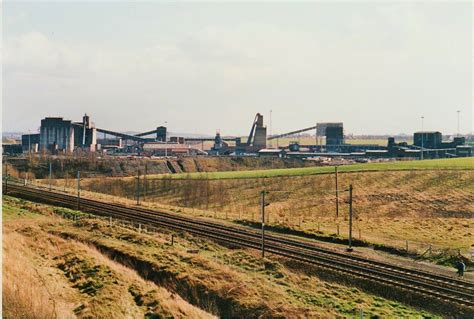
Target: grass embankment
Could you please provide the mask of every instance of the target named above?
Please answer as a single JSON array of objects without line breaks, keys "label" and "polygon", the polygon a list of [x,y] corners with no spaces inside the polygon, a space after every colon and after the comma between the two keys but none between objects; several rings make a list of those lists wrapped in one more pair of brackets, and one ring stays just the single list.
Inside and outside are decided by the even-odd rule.
[{"label": "grass embankment", "polygon": [[[473,243],[472,238],[474,223],[474,171],[472,166],[474,159],[456,159],[353,165],[340,167],[339,189],[347,189],[349,183],[353,185],[354,236],[369,242],[405,249],[408,240],[409,250],[422,252],[429,247],[444,249],[460,249],[465,254]],[[339,193],[339,218],[335,218],[335,174],[315,174],[317,175],[283,176],[270,178],[220,179],[147,179],[145,199],[147,205],[159,208],[176,208],[186,214],[233,220],[259,221],[260,211],[260,192],[264,189],[268,191],[267,200],[270,204],[266,209],[269,225],[289,228],[310,233],[319,233],[337,236],[337,227],[341,237],[347,237],[348,192]],[[136,181],[128,179],[84,180],[83,189],[133,199],[136,193]],[[334,168],[293,169],[288,171],[323,172]],[[242,172],[221,172],[225,175]],[[251,175],[264,172],[246,172]]]},{"label": "grass embankment", "polygon": [[[424,170],[474,170],[474,158],[459,158],[455,159],[441,159],[417,161],[396,161],[376,163],[368,163],[344,165],[338,167],[339,172],[354,172],[377,171]],[[149,175],[149,179],[158,178],[185,179],[232,179],[255,178],[266,178],[290,176],[303,176],[321,174],[333,173],[335,170],[334,166],[322,166],[317,167],[308,167],[294,168],[241,171],[210,172],[206,173],[168,174]]]},{"label": "grass embankment", "polygon": [[[19,314],[14,301],[27,304],[21,309],[30,310],[27,300],[33,295],[14,295],[15,291],[30,291],[30,287],[34,287],[35,300],[45,300],[45,309],[65,309],[57,317],[65,318],[75,310],[79,317],[89,315],[95,317],[134,317],[143,316],[145,311],[157,311],[159,316],[194,317],[207,315],[184,303],[177,294],[191,303],[217,315],[227,317],[350,317],[359,315],[389,317],[419,317],[432,315],[392,301],[365,293],[359,289],[320,280],[314,276],[289,270],[280,262],[260,259],[248,251],[239,249],[228,249],[210,242],[178,234],[172,247],[169,242],[170,235],[162,233],[150,234],[96,219],[65,220],[51,215],[58,214],[78,214],[73,211],[6,198],[4,205],[7,219],[5,223],[4,251],[8,258],[4,258],[4,313],[15,317]],[[136,273],[111,261],[110,257],[132,267],[143,277],[147,278],[154,283],[142,281]],[[46,283],[36,279],[40,276],[33,269],[48,279]],[[33,210],[35,218],[27,217]]]},{"label": "grass embankment", "polygon": [[184,318],[189,317],[203,318],[212,316],[190,305],[178,296],[138,276],[136,272],[111,260],[92,247],[73,240],[66,240],[48,233],[45,227],[60,228],[71,224],[55,216],[54,209],[4,196],[3,212],[3,318],[118,318],[143,317],[147,318],[170,317]]},{"label": "grass embankment", "polygon": [[143,170],[146,164],[148,174],[158,174],[194,172],[231,171],[260,169],[314,166],[318,163],[293,158],[289,159],[285,158],[280,159],[256,157],[195,157],[173,158],[140,158],[134,157],[128,158],[108,156],[100,158],[94,154],[89,157],[75,157],[55,156],[40,158],[36,156],[30,158],[6,158],[4,162],[4,171],[8,170],[9,174],[14,177],[33,179],[48,179],[50,163],[52,168],[52,178],[74,179],[80,170],[82,177],[100,176],[115,177],[135,176],[138,168]]}]

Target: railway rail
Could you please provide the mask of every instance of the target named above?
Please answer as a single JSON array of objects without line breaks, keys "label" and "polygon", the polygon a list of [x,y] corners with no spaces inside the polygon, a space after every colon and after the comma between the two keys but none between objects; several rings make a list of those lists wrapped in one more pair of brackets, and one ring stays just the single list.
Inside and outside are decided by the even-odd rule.
[{"label": "railway rail", "polygon": [[[320,247],[310,242],[267,233],[265,237],[265,250],[270,253],[310,264],[333,271],[354,276],[386,285],[401,288],[417,294],[431,297],[452,304],[463,306],[474,310],[474,287],[473,283],[442,275],[410,268],[334,251]],[[10,195],[71,208],[79,208],[83,211],[103,216],[107,216],[155,226],[184,231],[192,234],[209,238],[213,240],[247,248],[260,249],[262,244],[260,232],[243,227],[226,225],[215,222],[139,207],[132,207],[114,203],[109,203],[83,198],[78,201],[77,197],[53,191],[48,191],[35,188],[9,184],[7,190]]]}]

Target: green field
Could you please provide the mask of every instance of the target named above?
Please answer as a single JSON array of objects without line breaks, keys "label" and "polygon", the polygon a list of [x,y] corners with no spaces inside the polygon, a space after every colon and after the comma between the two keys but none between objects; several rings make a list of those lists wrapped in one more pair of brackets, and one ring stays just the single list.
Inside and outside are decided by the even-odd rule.
[{"label": "green field", "polygon": [[[378,163],[371,163],[344,165],[339,167],[340,172],[377,171],[417,170],[474,170],[474,158],[441,159],[416,161],[401,161]],[[149,178],[194,179],[229,179],[252,178],[261,178],[287,176],[302,176],[329,173],[334,172],[334,166],[323,166],[321,167],[310,167],[298,168],[240,171],[215,172],[203,173],[171,174],[161,174],[149,176]]]}]

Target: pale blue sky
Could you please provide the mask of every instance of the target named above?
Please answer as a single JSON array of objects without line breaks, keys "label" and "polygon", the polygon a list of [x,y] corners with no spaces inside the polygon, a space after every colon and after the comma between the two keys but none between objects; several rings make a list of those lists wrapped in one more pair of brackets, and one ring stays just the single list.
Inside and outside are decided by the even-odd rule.
[{"label": "pale blue sky", "polygon": [[264,113],[267,126],[269,111],[273,110],[273,132],[283,132],[313,125],[325,121],[344,121],[346,133],[365,134],[383,134],[410,133],[421,128],[420,116],[425,115],[425,129],[454,133],[456,129],[456,110],[462,110],[462,132],[472,132],[473,119],[472,86],[472,6],[471,2],[434,4],[427,2],[413,4],[406,2],[376,4],[358,1],[349,3],[318,2],[314,3],[179,3],[153,2],[149,3],[81,2],[3,3],[3,131],[36,131],[42,117],[59,115],[77,121],[86,111],[99,127],[117,130],[145,131],[167,122],[172,131],[212,134],[219,128],[224,135],[247,134],[256,111]]}]

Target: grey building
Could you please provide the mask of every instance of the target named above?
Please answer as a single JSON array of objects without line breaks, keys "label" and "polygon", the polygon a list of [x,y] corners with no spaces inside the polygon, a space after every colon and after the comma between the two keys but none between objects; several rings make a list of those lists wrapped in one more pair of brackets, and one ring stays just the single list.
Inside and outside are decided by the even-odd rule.
[{"label": "grey building", "polygon": [[59,150],[70,152],[74,151],[74,128],[70,120],[65,120],[60,117],[48,117],[42,120],[41,119],[40,138],[40,151],[46,151],[55,152]]},{"label": "grey building", "polygon": [[40,134],[25,134],[23,135],[22,136],[22,148],[23,152],[36,152],[40,143]]},{"label": "grey building", "polygon": [[420,147],[431,149],[436,149],[441,147],[442,143],[442,133],[437,131],[426,131],[420,132],[422,131],[418,132],[414,132],[414,145]]},{"label": "grey building", "polygon": [[328,126],[325,131],[326,135],[326,145],[340,145],[344,144],[344,138],[343,127],[341,126]]},{"label": "grey building", "polygon": [[74,123],[69,120],[65,120],[61,117],[48,117],[42,120],[39,137],[39,151],[44,152],[49,152],[53,153],[60,152],[71,152],[78,147],[91,151],[95,151],[96,147],[96,130],[89,118],[89,116],[85,115],[82,122],[76,122]]}]

